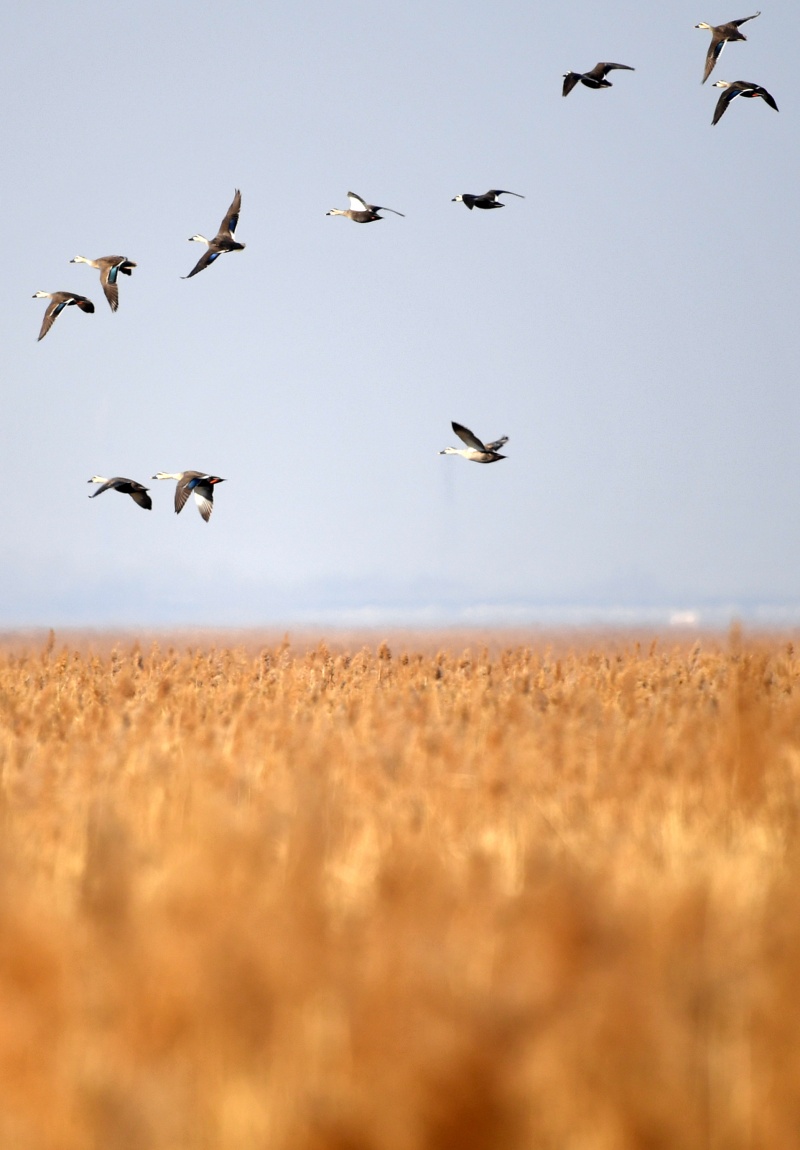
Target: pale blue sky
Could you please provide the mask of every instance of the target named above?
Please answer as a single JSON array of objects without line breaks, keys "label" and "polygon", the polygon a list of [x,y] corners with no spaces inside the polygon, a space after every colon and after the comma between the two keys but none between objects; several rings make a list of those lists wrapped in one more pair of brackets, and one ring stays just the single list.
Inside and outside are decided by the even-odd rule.
[{"label": "pale blue sky", "polygon": [[[798,602],[798,141],[795,58],[800,35],[798,4],[765,0],[762,16],[744,27],[749,42],[727,46],[708,85],[699,84],[709,35],[692,27],[751,14],[714,0],[643,6],[641,0],[368,4],[44,3],[13,9],[4,23],[2,188],[7,220],[2,295],[5,490],[0,625],[264,623],[398,605],[436,620],[497,603],[536,606]],[[127,475],[146,483],[156,470],[204,469],[224,477],[208,526],[192,504],[175,517],[172,484],[152,481],[152,513],[111,491],[90,502],[90,475]],[[237,237],[248,247],[183,282],[202,250],[186,237],[214,233],[236,187],[244,197]],[[436,454],[454,440],[453,418],[487,439],[509,434],[508,460],[486,468]],[[93,270],[68,260],[115,253],[139,263],[112,316]],[[758,81],[778,100],[779,116],[760,101],[737,100],[712,130],[716,78]],[[562,72],[588,69],[601,58],[631,65],[607,91],[560,94]],[[364,227],[324,215],[352,190],[407,214]],[[95,315],[67,310],[40,344],[41,290],[76,290],[95,300]],[[498,212],[469,212],[451,197],[496,186],[525,194]]]}]

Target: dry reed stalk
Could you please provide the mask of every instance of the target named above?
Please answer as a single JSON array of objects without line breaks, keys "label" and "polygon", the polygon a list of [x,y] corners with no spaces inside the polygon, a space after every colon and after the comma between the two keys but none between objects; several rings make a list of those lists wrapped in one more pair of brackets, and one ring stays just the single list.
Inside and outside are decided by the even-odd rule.
[{"label": "dry reed stalk", "polygon": [[800,1127],[800,921],[795,908],[800,866],[800,700],[797,659],[789,642],[733,638],[727,643],[643,647],[610,640],[569,651],[519,646],[500,650],[328,649],[216,647],[84,650],[6,644],[0,651],[0,1144],[13,1150],[394,1150],[795,1148]]}]

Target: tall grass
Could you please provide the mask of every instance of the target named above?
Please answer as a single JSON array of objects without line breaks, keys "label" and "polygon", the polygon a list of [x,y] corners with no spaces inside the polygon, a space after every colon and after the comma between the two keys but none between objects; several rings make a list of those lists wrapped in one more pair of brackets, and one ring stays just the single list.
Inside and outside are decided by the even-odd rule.
[{"label": "tall grass", "polygon": [[0,654],[0,1143],[3,1150],[623,1150],[795,1150],[800,1142],[800,664],[788,640],[744,641],[734,633],[727,642],[645,647],[610,639],[557,653],[542,646],[455,650],[291,648],[75,649],[9,643]]}]

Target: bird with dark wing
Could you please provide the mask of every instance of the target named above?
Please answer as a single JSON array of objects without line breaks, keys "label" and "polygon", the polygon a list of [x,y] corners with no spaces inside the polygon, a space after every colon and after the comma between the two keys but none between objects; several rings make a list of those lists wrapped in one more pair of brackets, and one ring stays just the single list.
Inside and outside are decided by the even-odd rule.
[{"label": "bird with dark wing", "polygon": [[453,420],[451,426],[456,435],[467,445],[465,449],[459,449],[452,447],[448,447],[440,451],[439,454],[452,455],[458,455],[468,460],[485,464],[491,463],[507,457],[498,452],[499,450],[508,440],[508,436],[503,436],[495,441],[484,443],[467,428]]},{"label": "bird with dark wing", "polygon": [[704,22],[695,25],[695,28],[711,31],[711,39],[706,58],[703,78],[701,83],[705,83],[713,70],[726,42],[746,41],[747,37],[739,31],[740,25],[761,15],[759,10],[752,16],[731,21],[718,26],[712,26]]},{"label": "bird with dark wing", "polygon": [[590,70],[584,73],[579,73],[571,71],[563,75],[562,96],[566,97],[579,82],[588,87],[593,89],[608,88],[614,85],[605,78],[610,70],[635,70],[633,67],[615,63],[599,62]]},{"label": "bird with dark wing", "polygon": [[470,211],[474,208],[487,210],[501,208],[507,206],[497,198],[503,195],[510,194],[520,198],[526,198],[521,194],[498,189],[494,189],[479,195],[464,193],[452,198],[452,202],[463,202]]},{"label": "bird with dark wing", "polygon": [[108,490],[113,489],[123,494],[129,494],[138,505],[147,510],[152,509],[152,502],[148,493],[148,489],[141,484],[128,478],[120,477],[107,478],[94,475],[88,482],[102,485],[88,497],[95,498],[100,494]]},{"label": "bird with dark wing", "polygon": [[776,101],[766,89],[759,85],[743,81],[729,82],[719,80],[713,86],[723,89],[716,106],[712,122],[712,126],[717,124],[733,100],[738,97],[751,98],[762,98],[774,111],[779,111]]},{"label": "bird with dark wing", "polygon": [[172,479],[177,481],[174,505],[176,514],[180,513],[192,493],[200,513],[205,522],[209,521],[213,508],[214,487],[225,479],[198,471],[185,471],[178,473],[157,473],[152,478],[162,480]]},{"label": "bird with dark wing", "polygon": [[95,307],[91,300],[75,293],[61,291],[52,293],[37,291],[32,298],[45,298],[51,301],[46,309],[38,338],[39,341],[43,339],[65,307],[76,306],[86,313],[94,313]]},{"label": "bird with dark wing", "polygon": [[382,206],[369,204],[361,197],[351,191],[347,193],[350,204],[349,209],[330,209],[325,215],[332,216],[341,215],[357,223],[366,223],[378,221],[384,218],[378,214],[382,211],[389,211],[404,218],[404,213]]},{"label": "bird with dark wing", "polygon": [[79,255],[72,259],[70,263],[83,263],[100,271],[101,285],[112,311],[116,311],[118,307],[118,287],[117,280],[120,273],[131,276],[136,263],[122,256],[112,256],[100,257],[93,260]]},{"label": "bird with dark wing", "polygon": [[200,234],[196,234],[189,238],[191,243],[193,241],[207,244],[207,250],[200,258],[188,276],[180,278],[186,279],[191,278],[214,262],[220,255],[228,252],[244,250],[246,245],[235,240],[234,235],[238,223],[241,206],[241,192],[236,188],[233,201],[221,223],[216,236],[212,239],[208,239]]}]

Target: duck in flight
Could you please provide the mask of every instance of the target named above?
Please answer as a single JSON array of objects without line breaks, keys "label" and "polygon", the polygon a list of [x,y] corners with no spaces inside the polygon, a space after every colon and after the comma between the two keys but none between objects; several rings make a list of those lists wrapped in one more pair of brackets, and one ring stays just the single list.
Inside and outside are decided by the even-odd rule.
[{"label": "duck in flight", "polygon": [[759,10],[752,16],[728,22],[718,26],[712,26],[703,22],[695,25],[695,28],[711,31],[711,41],[707,53],[703,78],[701,83],[705,83],[714,68],[726,42],[731,41],[746,41],[747,37],[739,31],[740,25],[761,15]]},{"label": "duck in flight", "polygon": [[454,432],[468,447],[460,449],[448,447],[439,452],[439,454],[461,456],[468,460],[485,464],[497,461],[507,457],[499,453],[498,449],[508,442],[508,436],[504,436],[495,441],[484,443],[467,428],[454,421],[451,425]]},{"label": "duck in flight", "polygon": [[136,263],[122,256],[106,256],[93,260],[79,255],[72,259],[70,263],[84,263],[100,271],[100,278],[102,287],[112,311],[116,311],[118,307],[118,286],[117,282],[119,273],[129,276],[133,275],[131,270],[136,267]]},{"label": "duck in flight", "polygon": [[348,209],[331,209],[325,214],[331,216],[342,215],[357,223],[367,223],[383,219],[378,213],[382,211],[389,211],[404,218],[404,214],[386,207],[369,204],[357,194],[351,191],[347,193],[350,205]]},{"label": "duck in flight", "polygon": [[152,501],[148,493],[148,489],[141,484],[128,478],[120,477],[107,478],[94,475],[88,482],[102,485],[88,497],[94,498],[109,489],[113,489],[123,494],[129,494],[138,505],[147,510],[152,510]]},{"label": "duck in flight", "polygon": [[207,244],[207,250],[201,257],[188,276],[180,278],[186,279],[191,278],[214,262],[220,255],[229,252],[243,250],[246,245],[238,242],[233,238],[238,223],[241,207],[241,192],[236,188],[234,198],[220,225],[217,235],[211,240],[197,233],[188,239],[193,241]]},{"label": "duck in flight", "polygon": [[731,103],[736,97],[755,98],[762,98],[774,111],[779,111],[776,101],[766,89],[756,84],[742,81],[728,82],[719,80],[713,86],[723,89],[716,106],[712,122],[712,126],[717,124]]},{"label": "duck in flight", "polygon": [[599,62],[590,70],[584,73],[579,73],[572,71],[565,73],[563,79],[562,96],[566,97],[579,82],[588,87],[593,89],[608,88],[614,85],[605,78],[610,70],[635,70],[633,67],[615,63]]},{"label": "duck in flight", "polygon": [[211,475],[198,471],[186,471],[177,473],[168,473],[160,472],[151,477],[162,481],[172,479],[177,481],[175,493],[175,513],[179,514],[191,494],[193,494],[201,515],[205,522],[209,521],[213,508],[214,485],[224,481],[221,477]]},{"label": "duck in flight", "polygon": [[95,307],[91,300],[78,294],[64,291],[50,293],[38,291],[31,298],[46,298],[52,302],[47,306],[37,341],[42,340],[66,306],[78,306],[83,312],[94,313]]},{"label": "duck in flight", "polygon": [[480,195],[465,193],[459,195],[453,198],[451,202],[463,202],[470,211],[474,208],[487,210],[505,207],[506,205],[497,199],[498,196],[509,194],[513,195],[519,198],[525,198],[523,195],[505,190],[494,189]]}]

